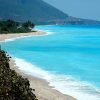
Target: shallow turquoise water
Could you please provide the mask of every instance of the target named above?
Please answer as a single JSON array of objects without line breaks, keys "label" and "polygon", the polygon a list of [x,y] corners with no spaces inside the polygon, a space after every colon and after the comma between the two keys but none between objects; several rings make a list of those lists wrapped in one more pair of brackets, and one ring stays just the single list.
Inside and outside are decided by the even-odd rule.
[{"label": "shallow turquoise water", "polygon": [[[32,64],[34,64],[43,70],[46,71],[52,75],[54,75],[52,81],[52,83],[50,84],[54,86],[59,90],[60,86],[63,88],[65,87],[71,89],[71,93],[80,100],[84,100],[81,98],[84,97],[84,93],[87,93],[86,98],[85,100],[100,100],[100,27],[95,27],[73,26],[37,26],[36,29],[43,30],[51,34],[44,36],[36,36],[13,40],[15,41],[9,41],[4,43],[0,43],[2,44],[2,48],[5,48],[8,52],[9,53],[15,57],[23,59],[28,62]],[[78,94],[78,96],[80,92],[81,93],[79,99],[76,95]],[[60,82],[61,84],[57,87],[55,85],[56,83],[56,85]],[[93,99],[89,98],[89,95],[93,96]],[[69,91],[62,91],[63,93],[67,93]],[[68,85],[71,84],[71,86]],[[78,93],[73,93],[76,92]]]}]

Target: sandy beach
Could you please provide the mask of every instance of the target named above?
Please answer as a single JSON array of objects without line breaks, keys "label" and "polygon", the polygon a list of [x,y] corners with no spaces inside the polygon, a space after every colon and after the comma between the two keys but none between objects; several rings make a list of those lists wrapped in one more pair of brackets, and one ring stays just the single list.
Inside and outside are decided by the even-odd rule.
[{"label": "sandy beach", "polygon": [[15,70],[17,73],[25,78],[29,78],[27,79],[31,82],[30,83],[31,88],[35,89],[35,93],[38,99],[39,100],[77,100],[72,97],[67,95],[65,95],[63,94],[49,86],[49,83],[45,80],[39,78],[29,75],[26,73],[18,69],[18,65],[17,67],[13,59],[11,59],[10,63],[11,69]]},{"label": "sandy beach", "polygon": [[7,39],[18,38],[20,38],[30,36],[37,36],[46,35],[48,33],[41,31],[37,31],[35,32],[23,33],[16,33],[4,34],[0,34],[0,41],[3,41]]},{"label": "sandy beach", "polygon": [[[38,99],[39,100],[77,100],[72,97],[68,95],[63,94],[49,86],[49,83],[45,80],[37,78],[38,77],[31,76],[24,72],[18,69],[18,66],[16,66],[15,62],[12,58],[10,62],[11,69],[15,70],[18,74],[22,75],[24,78],[29,78],[27,79],[31,82],[30,83],[31,88],[35,89],[35,93]],[[0,35],[0,41],[3,41],[7,39],[17,38],[25,36],[29,36],[36,35],[34,36],[39,35],[45,35],[48,33],[42,32],[38,31],[40,32],[33,32],[27,33],[13,34],[4,34]]]}]

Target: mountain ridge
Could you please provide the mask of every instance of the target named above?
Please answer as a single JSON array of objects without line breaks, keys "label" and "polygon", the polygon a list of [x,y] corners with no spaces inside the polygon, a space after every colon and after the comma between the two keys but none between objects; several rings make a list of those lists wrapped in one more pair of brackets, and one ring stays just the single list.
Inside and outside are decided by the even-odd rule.
[{"label": "mountain ridge", "polygon": [[1,20],[12,19],[12,20],[25,22],[25,21],[29,20],[37,24],[76,24],[81,23],[81,24],[83,23],[88,24],[92,22],[96,24],[100,24],[100,22],[99,21],[95,21],[91,20],[91,21],[83,19],[72,17],[67,14],[65,14],[65,13],[50,5],[44,1],[42,0],[8,0],[10,1],[6,0],[0,0],[0,18]]}]

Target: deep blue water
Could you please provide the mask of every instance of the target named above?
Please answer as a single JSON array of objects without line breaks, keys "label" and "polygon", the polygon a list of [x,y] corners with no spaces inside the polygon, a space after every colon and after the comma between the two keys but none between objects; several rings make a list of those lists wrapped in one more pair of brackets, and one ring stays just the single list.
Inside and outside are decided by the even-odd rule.
[{"label": "deep blue water", "polygon": [[[51,81],[50,79],[51,85],[55,86],[55,88],[66,94],[74,94],[72,95],[80,100],[100,100],[100,27],[94,26],[95,27],[75,26],[37,26],[36,29],[43,30],[51,34],[44,36],[36,36],[13,40],[15,41],[9,41],[4,43],[0,43],[2,44],[2,48],[6,49],[6,51],[15,57],[23,59],[28,62],[41,68],[41,70],[46,71],[51,75]],[[84,95],[86,95],[85,98],[83,99]]]}]

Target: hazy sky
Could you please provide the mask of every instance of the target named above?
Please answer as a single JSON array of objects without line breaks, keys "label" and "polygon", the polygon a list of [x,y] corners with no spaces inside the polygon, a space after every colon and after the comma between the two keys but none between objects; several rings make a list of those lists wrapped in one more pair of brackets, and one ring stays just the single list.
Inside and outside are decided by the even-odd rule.
[{"label": "hazy sky", "polygon": [[57,8],[58,8],[64,12],[70,15],[75,17],[86,18],[91,19],[100,20],[100,0],[43,0],[49,3]]}]

